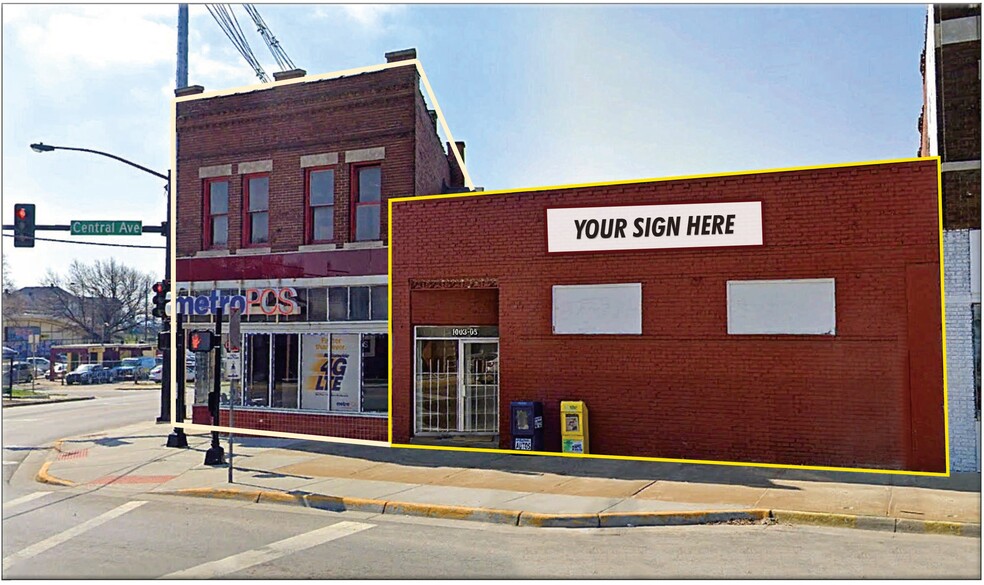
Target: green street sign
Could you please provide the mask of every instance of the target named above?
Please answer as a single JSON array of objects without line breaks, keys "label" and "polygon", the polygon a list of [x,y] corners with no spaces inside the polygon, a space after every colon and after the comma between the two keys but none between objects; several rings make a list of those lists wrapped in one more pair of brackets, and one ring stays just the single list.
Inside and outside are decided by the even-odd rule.
[{"label": "green street sign", "polygon": [[99,221],[81,220],[72,220],[70,224],[70,231],[71,235],[90,235],[111,236],[134,235],[142,235],[142,221],[110,220]]}]

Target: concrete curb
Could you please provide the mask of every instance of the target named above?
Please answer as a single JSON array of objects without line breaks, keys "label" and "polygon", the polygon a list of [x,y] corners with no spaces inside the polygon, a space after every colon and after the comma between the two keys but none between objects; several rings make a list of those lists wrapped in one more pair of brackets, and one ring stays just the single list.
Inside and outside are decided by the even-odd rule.
[{"label": "concrete curb", "polygon": [[74,482],[53,476],[48,473],[48,469],[53,462],[51,461],[45,461],[42,465],[35,477],[35,480],[40,483],[71,487],[78,485]]},{"label": "concrete curb", "polygon": [[[745,510],[669,512],[609,512],[578,514],[552,514],[462,506],[453,506],[356,498],[307,493],[223,488],[186,488],[153,492],[157,494],[235,500],[257,503],[274,503],[299,506],[335,512],[356,511],[380,514],[393,514],[536,527],[581,528],[603,528],[765,522],[800,524],[892,532],[981,537],[980,523],[970,523],[784,510],[749,509]],[[48,470],[54,461],[45,461],[34,478],[41,483],[70,487],[76,487],[77,483],[50,475]],[[53,449],[59,453],[66,438],[53,442]]]},{"label": "concrete curb", "polygon": [[771,510],[769,514],[773,521],[790,524],[801,524],[893,532],[980,537],[980,523],[969,523],[869,516],[778,510]]},{"label": "concrete curb", "polygon": [[521,511],[353,498],[296,492],[285,492],[215,488],[190,488],[178,490],[154,492],[158,494],[227,499],[296,505],[336,512],[357,511],[381,514],[394,514],[534,527],[581,528],[604,528],[739,523],[743,524],[769,521],[788,524],[801,524],[893,532],[980,537],[980,524],[781,510],[754,509],[677,512],[649,512],[566,514],[550,514]]},{"label": "concrete curb", "polygon": [[24,401],[20,402],[6,402],[6,398],[2,406],[4,408],[9,408],[30,405],[59,403],[89,400],[95,399],[94,395],[85,397],[75,397],[60,399],[17,399]]}]

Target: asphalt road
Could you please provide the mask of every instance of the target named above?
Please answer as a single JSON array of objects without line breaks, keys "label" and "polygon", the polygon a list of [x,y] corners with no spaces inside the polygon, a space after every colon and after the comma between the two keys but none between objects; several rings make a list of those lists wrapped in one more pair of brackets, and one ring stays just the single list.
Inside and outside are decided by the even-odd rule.
[{"label": "asphalt road", "polygon": [[8,407],[2,410],[3,479],[4,488],[9,487],[11,477],[30,452],[47,449],[55,441],[61,438],[80,435],[123,426],[142,421],[155,420],[160,412],[160,387],[147,385],[146,389],[132,390],[117,390],[115,385],[61,386],[51,391],[72,396],[95,396],[93,400]]},{"label": "asphalt road", "polygon": [[4,460],[17,460],[4,467],[2,540],[3,578],[522,578],[783,577],[980,578],[980,538],[904,534],[797,526],[737,525],[611,529],[542,529],[349,512],[335,513],[294,507],[145,494],[131,500],[106,488],[73,489],[36,483],[32,478],[48,453],[43,448],[59,438],[118,427],[157,416],[160,392],[152,390],[121,391],[88,386],[78,392],[98,395],[96,400],[3,409]]},{"label": "asphalt road", "polygon": [[83,495],[45,487],[50,492],[26,501],[3,503],[3,578],[500,578],[795,577],[807,578],[980,577],[980,539],[962,537],[916,535],[796,526],[737,525],[611,529],[536,529],[467,522],[379,516],[362,513],[335,513],[285,506],[153,496],[130,501],[93,492]]}]

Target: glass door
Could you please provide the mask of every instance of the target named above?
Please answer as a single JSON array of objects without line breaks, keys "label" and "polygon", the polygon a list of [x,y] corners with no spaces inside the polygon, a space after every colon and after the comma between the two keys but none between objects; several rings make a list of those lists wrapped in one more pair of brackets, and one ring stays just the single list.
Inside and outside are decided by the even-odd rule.
[{"label": "glass door", "polygon": [[426,339],[417,341],[416,356],[415,394],[416,402],[416,432],[441,432],[458,431],[458,341],[446,339]]},{"label": "glass door", "polygon": [[464,370],[461,382],[461,398],[460,403],[463,410],[460,420],[462,424],[460,430],[464,432],[489,433],[498,433],[498,376],[499,372],[498,343],[493,341],[470,341],[462,340]]},{"label": "glass door", "polygon": [[417,339],[415,346],[416,353],[415,376],[415,433],[498,433],[499,360],[497,340],[483,339],[456,338],[452,339]]}]

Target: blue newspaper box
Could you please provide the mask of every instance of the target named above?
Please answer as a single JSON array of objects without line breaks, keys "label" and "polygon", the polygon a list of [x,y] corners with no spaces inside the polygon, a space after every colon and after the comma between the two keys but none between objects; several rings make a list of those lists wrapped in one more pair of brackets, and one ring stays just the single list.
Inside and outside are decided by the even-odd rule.
[{"label": "blue newspaper box", "polygon": [[530,401],[511,402],[511,432],[513,439],[513,450],[543,451],[543,426],[542,403]]}]

